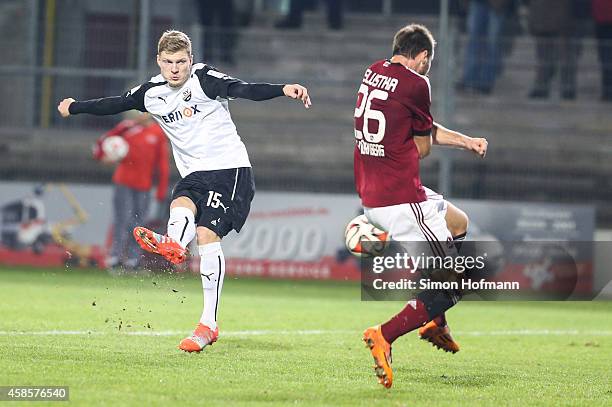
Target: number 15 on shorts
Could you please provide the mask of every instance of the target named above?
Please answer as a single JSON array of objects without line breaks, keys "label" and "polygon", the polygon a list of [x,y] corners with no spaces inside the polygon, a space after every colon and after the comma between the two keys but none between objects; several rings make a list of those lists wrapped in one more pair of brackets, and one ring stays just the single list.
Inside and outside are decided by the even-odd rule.
[{"label": "number 15 on shorts", "polygon": [[227,208],[221,201],[222,194],[214,191],[209,191],[206,206],[214,208],[217,208],[222,207],[225,213],[226,211],[227,213]]}]

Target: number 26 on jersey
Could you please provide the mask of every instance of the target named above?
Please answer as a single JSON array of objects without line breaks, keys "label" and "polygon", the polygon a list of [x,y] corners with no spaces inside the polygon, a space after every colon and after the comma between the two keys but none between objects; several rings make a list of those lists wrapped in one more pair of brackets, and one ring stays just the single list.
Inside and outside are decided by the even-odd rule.
[{"label": "number 26 on jersey", "polygon": [[[388,99],[388,92],[380,89],[374,89],[370,91],[367,85],[363,84],[359,87],[358,96],[358,103],[354,115],[355,119],[363,118],[363,120],[356,120],[355,129],[354,128],[356,141],[361,154],[375,156],[384,157],[384,146],[379,144],[383,139],[385,135],[386,125],[385,117],[382,111],[373,109],[371,104],[375,100],[379,100],[384,101]],[[374,127],[378,128],[373,133],[369,130]],[[371,126],[373,121],[378,125]]]}]

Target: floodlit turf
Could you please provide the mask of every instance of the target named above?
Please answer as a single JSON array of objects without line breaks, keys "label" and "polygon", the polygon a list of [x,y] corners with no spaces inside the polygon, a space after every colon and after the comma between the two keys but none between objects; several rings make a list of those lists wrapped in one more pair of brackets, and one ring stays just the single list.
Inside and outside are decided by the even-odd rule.
[{"label": "floodlit turf", "polygon": [[[456,355],[446,354],[417,339],[415,332],[397,340],[393,350],[395,378],[393,389],[386,390],[376,383],[370,357],[361,340],[361,330],[397,312],[402,303],[361,303],[356,284],[273,281],[227,278],[220,311],[221,330],[220,341],[200,354],[186,354],[176,349],[180,340],[193,329],[202,310],[200,280],[191,276],[111,277],[100,271],[16,269],[0,269],[0,385],[69,385],[72,404],[85,405],[270,405],[436,405],[590,405],[612,405],[612,303],[461,303],[447,315],[462,350]],[[57,331],[42,335],[30,334],[43,331]],[[162,333],[155,337],[141,333]]]}]

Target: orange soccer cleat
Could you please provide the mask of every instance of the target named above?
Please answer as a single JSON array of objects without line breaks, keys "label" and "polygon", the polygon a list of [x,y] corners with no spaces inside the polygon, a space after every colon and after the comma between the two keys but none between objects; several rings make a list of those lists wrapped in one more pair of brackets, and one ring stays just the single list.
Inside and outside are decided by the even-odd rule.
[{"label": "orange soccer cleat", "polygon": [[419,329],[419,334],[420,338],[429,342],[434,346],[447,352],[455,353],[460,350],[459,344],[454,341],[450,333],[450,329],[448,325],[442,326],[438,326],[435,321],[432,320]]},{"label": "orange soccer cleat", "polygon": [[198,353],[202,351],[204,347],[212,344],[217,341],[219,333],[218,327],[213,331],[207,326],[199,323],[191,336],[186,338],[181,341],[178,348],[186,352],[194,352]]},{"label": "orange soccer cleat", "polygon": [[167,260],[175,264],[179,264],[186,260],[187,250],[172,238],[158,234],[146,228],[138,226],[133,231],[134,238],[141,247],[145,251],[163,256]]},{"label": "orange soccer cleat", "polygon": [[363,334],[363,340],[370,350],[375,362],[374,369],[379,382],[381,384],[386,388],[390,388],[392,386],[393,378],[393,374],[391,366],[392,361],[391,352],[391,346],[383,336],[380,325],[366,329]]}]

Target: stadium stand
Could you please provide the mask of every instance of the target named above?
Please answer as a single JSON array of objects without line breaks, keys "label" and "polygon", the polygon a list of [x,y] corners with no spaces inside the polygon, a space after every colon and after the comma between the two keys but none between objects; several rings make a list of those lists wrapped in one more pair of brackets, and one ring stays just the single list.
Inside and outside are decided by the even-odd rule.
[{"label": "stadium stand", "polygon": [[[305,116],[300,106],[274,101],[259,103],[240,101],[231,103],[231,109],[241,135],[248,145],[259,188],[352,193],[352,115],[357,84],[368,61],[389,56],[389,40],[396,29],[407,22],[418,21],[437,29],[438,19],[431,16],[398,15],[390,18],[377,15],[348,14],[342,31],[327,30],[324,15],[306,14],[303,28],[280,33],[273,29],[273,16],[258,16],[251,26],[240,31],[236,52],[239,57],[235,66],[219,68],[235,76],[251,81],[299,81],[309,86],[315,107]],[[612,168],[611,105],[599,102],[599,70],[594,39],[585,38],[579,65],[577,101],[561,101],[556,94],[547,101],[530,101],[527,96],[533,75],[534,40],[524,33],[517,38],[512,51],[505,60],[505,69],[491,95],[455,95],[452,125],[468,134],[487,137],[490,142],[489,160],[481,161],[463,154],[453,154],[453,197],[558,202],[594,202],[598,204],[599,225],[612,225],[611,191],[609,178]],[[17,125],[1,128],[0,150],[5,158],[0,163],[0,179],[46,179],[87,182],[108,182],[112,170],[103,168],[90,159],[90,146],[101,131],[95,128],[77,128],[25,129]],[[423,181],[436,189],[439,160],[436,154],[422,164]],[[454,47],[457,68],[461,66],[464,38],[459,36]],[[436,77],[440,66],[434,62],[432,85],[434,89],[434,111],[441,101],[436,99]],[[362,34],[365,26],[370,30],[366,38]]]}]

